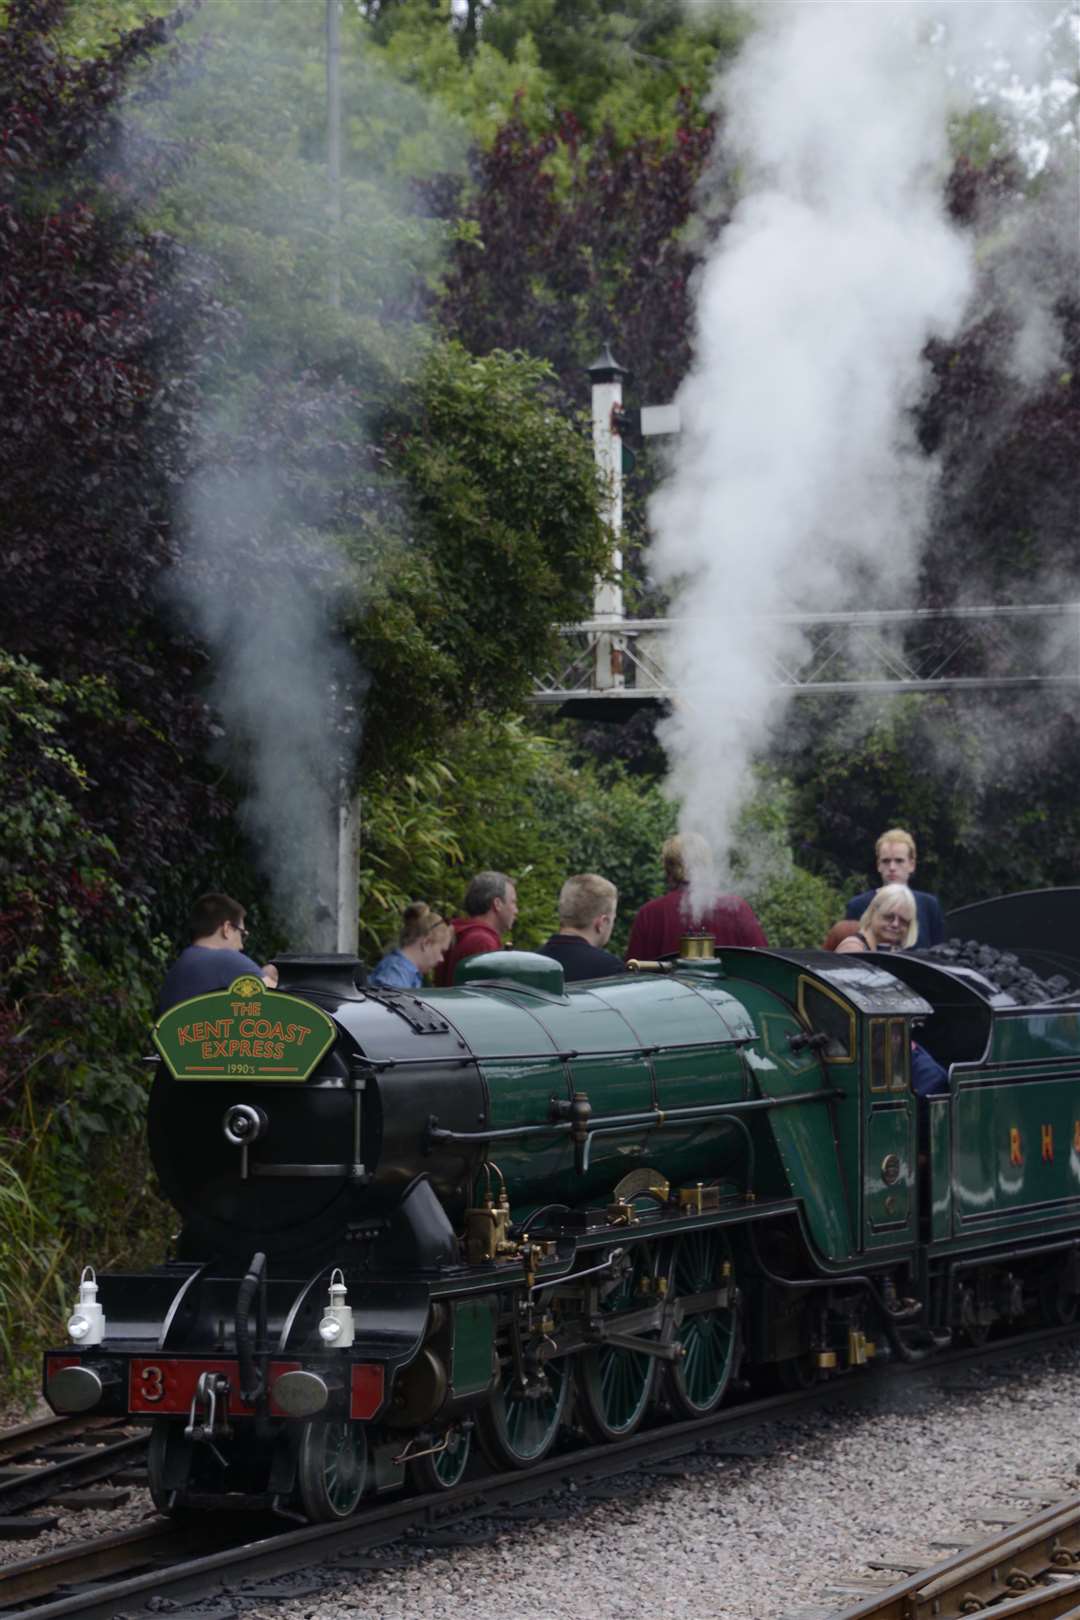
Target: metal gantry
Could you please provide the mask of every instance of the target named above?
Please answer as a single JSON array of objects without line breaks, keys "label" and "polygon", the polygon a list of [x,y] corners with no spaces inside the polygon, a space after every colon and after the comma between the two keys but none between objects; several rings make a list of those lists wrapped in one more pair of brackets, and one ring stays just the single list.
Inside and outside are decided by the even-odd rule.
[{"label": "metal gantry", "polygon": [[[987,688],[1073,686],[1080,684],[1080,602],[1008,606],[872,610],[753,617],[767,678],[774,686],[797,694],[921,692]],[[615,540],[612,575],[597,581],[592,619],[560,630],[560,655],[551,668],[535,675],[531,703],[556,706],[580,717],[615,719],[641,706],[675,702],[679,696],[668,650],[685,619],[625,619],[621,587],[622,435],[631,428],[645,436],[677,434],[682,429],[678,403],[626,411],[621,388],[627,373],[608,349],[590,366],[594,451],[604,490],[604,515]],[[718,649],[723,643],[726,620],[720,617],[712,627]]]},{"label": "metal gantry", "polygon": [[[1002,607],[963,607],[921,610],[871,610],[814,614],[780,614],[753,619],[771,684],[798,694],[923,692],[983,688],[1072,686],[1080,684],[1080,602]],[[683,619],[624,619],[616,624],[607,616],[561,629],[563,657],[534,679],[533,704],[567,706],[567,712],[599,715],[619,703],[637,706],[672,702],[679,694],[669,670],[669,650]],[[715,624],[716,644],[723,644],[724,620]]]}]

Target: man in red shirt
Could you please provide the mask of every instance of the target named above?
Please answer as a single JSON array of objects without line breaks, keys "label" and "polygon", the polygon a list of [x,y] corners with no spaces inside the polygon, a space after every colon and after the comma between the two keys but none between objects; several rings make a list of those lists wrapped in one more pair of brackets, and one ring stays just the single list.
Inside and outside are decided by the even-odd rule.
[{"label": "man in red shirt", "polygon": [[464,901],[464,915],[453,918],[451,924],[455,936],[443,961],[435,973],[435,983],[441,987],[453,986],[455,966],[466,957],[500,949],[504,939],[511,931],[518,909],[515,883],[504,874],[492,871],[478,873],[469,884]]},{"label": "man in red shirt", "polygon": [[664,842],[661,852],[668,892],[663,896],[645,903],[638,911],[631,926],[626,958],[650,961],[677,953],[681,936],[690,933],[708,933],[713,935],[717,946],[767,946],[767,939],[750,906],[735,894],[722,895],[699,917],[692,916],[688,906],[690,862],[699,865],[712,859],[707,844],[694,834],[674,836]]}]

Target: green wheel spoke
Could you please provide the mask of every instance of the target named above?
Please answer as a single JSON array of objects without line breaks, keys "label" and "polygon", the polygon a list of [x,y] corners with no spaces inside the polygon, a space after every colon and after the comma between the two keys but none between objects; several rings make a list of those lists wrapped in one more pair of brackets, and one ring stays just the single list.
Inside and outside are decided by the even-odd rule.
[{"label": "green wheel spoke", "polygon": [[345,1421],[314,1420],[305,1425],[298,1456],[298,1487],[302,1508],[312,1522],[325,1522],[348,1517],[355,1509],[363,1493],[367,1475],[367,1441],[363,1426]]},{"label": "green wheel spoke", "polygon": [[451,1433],[445,1450],[437,1454],[434,1458],[435,1471],[440,1481],[448,1488],[457,1483],[463,1475],[468,1462],[471,1446],[471,1432],[455,1429]]},{"label": "green wheel spoke", "polygon": [[512,1362],[508,1363],[502,1380],[489,1405],[478,1415],[478,1428],[482,1446],[495,1467],[525,1467],[546,1455],[557,1438],[564,1414],[569,1388],[566,1372],[561,1362],[555,1361],[546,1367],[543,1387],[523,1392],[516,1384]]},{"label": "green wheel spoke", "polygon": [[[678,1416],[693,1417],[710,1412],[721,1404],[735,1367],[739,1343],[737,1295],[731,1304],[685,1318],[679,1334],[684,1355],[667,1371],[667,1390],[670,1403]],[[672,1292],[680,1298],[697,1296],[733,1284],[729,1244],[723,1233],[714,1229],[697,1231],[677,1240],[670,1271]]]},{"label": "green wheel spoke", "polygon": [[[633,1350],[611,1347],[601,1347],[585,1352],[580,1358],[579,1400],[581,1420],[592,1439],[601,1442],[628,1435],[636,1430],[649,1406],[655,1381],[655,1358]],[[652,1279],[654,1272],[654,1250],[647,1245],[638,1245],[633,1252],[631,1267],[617,1288],[605,1299],[603,1308],[609,1313],[632,1311],[640,1306],[640,1285]]]},{"label": "green wheel spoke", "polygon": [[435,1436],[432,1444],[442,1447],[411,1459],[408,1466],[413,1489],[423,1494],[439,1490],[449,1490],[458,1484],[466,1472],[471,1456],[472,1428],[455,1425]]}]

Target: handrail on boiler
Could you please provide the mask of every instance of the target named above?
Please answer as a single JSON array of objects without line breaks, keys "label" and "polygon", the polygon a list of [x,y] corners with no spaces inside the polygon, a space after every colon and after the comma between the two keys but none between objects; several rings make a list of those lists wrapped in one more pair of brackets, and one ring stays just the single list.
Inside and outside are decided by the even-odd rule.
[{"label": "handrail on boiler", "polygon": [[458,1132],[439,1127],[437,1115],[429,1116],[424,1135],[424,1153],[430,1153],[436,1143],[452,1143],[456,1145],[474,1145],[546,1135],[570,1135],[580,1150],[578,1168],[582,1173],[588,1166],[590,1139],[597,1134],[613,1134],[636,1129],[651,1130],[728,1119],[735,1123],[739,1115],[813,1102],[836,1102],[845,1094],[837,1088],[831,1087],[779,1097],[767,1097],[714,1105],[703,1105],[665,1110],[657,1108],[641,1112],[581,1119],[556,1118],[551,1121],[476,1132]]}]

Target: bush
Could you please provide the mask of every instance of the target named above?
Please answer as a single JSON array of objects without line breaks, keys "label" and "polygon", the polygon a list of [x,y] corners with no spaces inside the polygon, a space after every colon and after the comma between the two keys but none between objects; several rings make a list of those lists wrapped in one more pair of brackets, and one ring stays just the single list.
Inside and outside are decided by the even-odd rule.
[{"label": "bush", "polygon": [[441,754],[400,777],[385,773],[372,780],[363,797],[361,900],[361,951],[373,962],[395,935],[402,908],[410,899],[425,898],[448,914],[458,913],[467,881],[478,870],[504,870],[516,880],[520,906],[513,942],[523,949],[538,947],[557,927],[557,896],[564,879],[573,872],[598,871],[616,883],[620,894],[620,915],[612,948],[618,951],[625,942],[633,911],[662,887],[658,855],[661,841],[674,826],[672,807],[656,787],[642,787],[617,767],[573,766],[564,745],[532,732],[524,721],[480,716],[450,735]]},{"label": "bush", "polygon": [[163,958],[144,904],[125,884],[113,843],[87,819],[93,783],[75,750],[82,727],[120,724],[114,696],[103,680],[49,681],[25,661],[0,653],[0,983],[0,1135],[4,1159],[0,1193],[0,1341],[14,1386],[25,1389],[36,1381],[35,1350],[58,1330],[82,1264],[132,1259],[164,1225],[160,1206],[145,1200],[148,1176],[142,1138],[148,1075],[141,1063]]},{"label": "bush", "polygon": [[844,915],[845,901],[837,889],[823,877],[796,865],[792,848],[796,798],[790,781],[762,768],[758,774],[758,788],[740,816],[732,865],[736,886],[753,907],[771,945],[780,948],[819,948],[832,924]]},{"label": "bush", "polygon": [[571,765],[563,749],[553,749],[549,771],[535,785],[536,802],[551,835],[566,850],[562,877],[578,872],[597,872],[616,884],[619,896],[617,921],[609,948],[620,955],[625,949],[633,916],[643,903],[664,891],[660,852],[662,842],[676,830],[676,809],[657,786],[632,779],[618,762],[599,768],[589,765]]},{"label": "bush", "polygon": [[[565,739],[535,734],[524,722],[480,716],[448,737],[440,755],[398,778],[386,772],[371,781],[363,800],[361,907],[362,952],[373,963],[395,936],[403,907],[411,899],[424,898],[449,914],[458,912],[467,880],[479,869],[504,870],[517,881],[520,909],[513,942],[523,948],[536,948],[557,926],[557,894],[566,875],[595,870],[617,884],[619,914],[610,949],[622,952],[637,908],[664,890],[659,848],[676,829],[677,811],[658,786],[630,776],[618,762],[600,767],[573,757]],[[787,781],[765,777],[740,826],[733,882],[754,907],[771,942],[781,946],[816,947],[843,910],[841,895],[823,878],[798,868],[793,860],[790,830],[794,799]]]},{"label": "bush", "polygon": [[373,778],[362,796],[361,952],[374,962],[397,933],[403,906],[411,899],[424,898],[448,915],[459,913],[465,887],[476,870],[495,869],[507,872],[517,883],[520,909],[513,939],[525,949],[541,944],[553,928],[554,898],[565,874],[566,851],[561,838],[547,827],[535,791],[549,771],[552,746],[517,719],[498,719],[481,714],[448,737],[441,754],[400,777],[388,772]]}]

